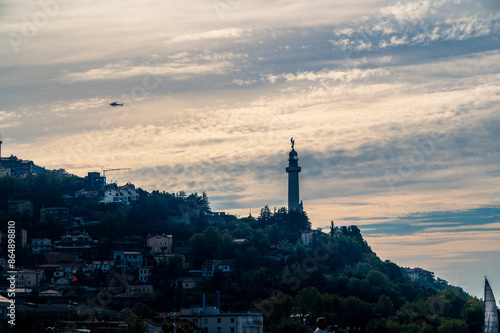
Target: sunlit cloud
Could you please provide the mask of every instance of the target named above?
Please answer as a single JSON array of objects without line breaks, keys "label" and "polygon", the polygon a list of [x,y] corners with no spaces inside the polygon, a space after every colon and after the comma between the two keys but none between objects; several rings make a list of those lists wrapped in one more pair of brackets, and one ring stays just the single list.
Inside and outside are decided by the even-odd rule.
[{"label": "sunlit cloud", "polygon": [[179,43],[189,41],[193,41],[209,39],[231,38],[235,38],[239,37],[243,34],[243,30],[239,28],[228,28],[224,29],[214,30],[194,34],[187,34],[179,36],[172,38],[172,42]]},{"label": "sunlit cloud", "polygon": [[116,64],[111,64],[107,65],[102,68],[93,69],[79,73],[68,73],[61,80],[68,82],[102,80],[111,80],[150,75],[162,76],[164,75],[173,80],[186,79],[197,75],[216,74],[222,74],[234,68],[233,64],[222,57],[218,61],[204,64],[198,64],[194,63],[188,64],[182,62],[176,63],[169,63],[154,65],[135,65],[129,62],[123,62]]}]

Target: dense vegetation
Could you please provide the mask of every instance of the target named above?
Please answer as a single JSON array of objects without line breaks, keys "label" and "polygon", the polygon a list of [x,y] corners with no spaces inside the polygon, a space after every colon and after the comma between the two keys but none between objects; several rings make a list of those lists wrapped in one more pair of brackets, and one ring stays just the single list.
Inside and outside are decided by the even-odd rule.
[{"label": "dense vegetation", "polygon": [[[63,197],[85,187],[86,179],[73,176],[59,176],[48,174],[24,178],[0,177],[0,222],[3,230],[8,219],[15,219],[27,229],[29,237],[46,237],[55,240],[66,231],[63,227],[50,224],[40,229],[37,215],[41,207],[67,206],[73,216],[99,220],[100,224],[84,227],[99,243],[99,247],[84,256],[88,258],[103,259],[111,257],[112,241],[126,235],[173,234],[174,240],[190,244],[192,254],[185,259],[196,270],[205,259],[235,258],[235,271],[226,273],[216,273],[213,278],[203,280],[192,290],[181,289],[176,279],[189,273],[182,265],[181,256],[160,265],[150,258],[147,263],[154,267],[150,282],[155,287],[155,297],[145,301],[149,310],[165,312],[201,303],[202,295],[206,294],[208,303],[215,303],[215,293],[220,290],[222,310],[259,310],[265,315],[265,330],[272,332],[311,332],[317,317],[324,316],[332,323],[344,327],[358,327],[367,332],[454,332],[479,332],[482,326],[483,306],[479,300],[468,296],[460,288],[449,286],[444,280],[424,281],[410,281],[395,263],[380,260],[367,244],[356,226],[332,227],[329,233],[314,232],[311,244],[307,247],[302,244],[300,232],[312,228],[306,213],[289,212],[284,208],[272,210],[265,206],[258,217],[239,218],[228,216],[212,219],[207,195],[140,191],[140,199],[130,207],[100,204],[94,199],[79,199]],[[30,199],[34,204],[34,215],[13,216],[6,213],[8,199]],[[79,275],[78,284],[103,285],[107,276],[100,272],[91,278]],[[22,264],[33,269],[36,261],[26,253]],[[143,310],[133,315],[128,312],[128,319],[146,317]],[[245,239],[236,244],[233,239]],[[39,264],[44,258],[37,258]]]}]

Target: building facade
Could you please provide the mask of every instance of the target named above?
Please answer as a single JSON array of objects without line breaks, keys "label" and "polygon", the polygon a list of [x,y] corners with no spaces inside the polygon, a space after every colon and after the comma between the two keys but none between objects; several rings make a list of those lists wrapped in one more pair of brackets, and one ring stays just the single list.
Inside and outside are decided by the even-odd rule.
[{"label": "building facade", "polygon": [[33,161],[20,159],[15,156],[11,155],[12,156],[5,158],[0,156],[0,166],[6,169],[10,169],[10,175],[16,177],[20,177],[33,174],[35,173],[35,166]]},{"label": "building facade", "polygon": [[85,250],[96,248],[98,244],[98,241],[93,239],[87,232],[83,232],[76,230],[69,232],[62,236],[60,241],[54,241],[54,248],[58,251],[70,252],[75,253],[80,253]]},{"label": "building facade", "polygon": [[215,307],[199,307],[201,308],[181,309],[179,318],[182,319],[188,320],[201,329],[202,333],[263,333],[263,317],[262,313],[256,312],[221,312],[219,308]]},{"label": "building facade", "polygon": [[11,214],[22,214],[26,213],[32,215],[33,215],[33,205],[31,201],[27,199],[24,199],[20,200],[9,200],[8,203],[8,213]]},{"label": "building facade", "polygon": [[39,287],[43,271],[27,270],[19,270],[14,274],[15,278],[15,282],[16,288],[32,288]]},{"label": "building facade", "polygon": [[31,250],[32,254],[38,255],[39,254],[45,254],[50,252],[53,248],[52,242],[50,239],[44,238],[33,238],[31,241]]},{"label": "building facade", "polygon": [[166,235],[162,235],[148,236],[146,246],[151,249],[148,252],[153,255],[158,254],[171,254],[172,252],[172,248],[173,240],[172,235]]},{"label": "building facade", "polygon": [[46,223],[50,221],[54,222],[56,224],[64,224],[64,225],[69,223],[70,219],[69,209],[65,207],[51,207],[49,208],[41,208],[40,211],[40,222],[42,223]]},{"label": "building facade", "polygon": [[115,267],[120,268],[127,270],[134,270],[138,269],[143,266],[143,256],[140,252],[132,251],[115,250],[113,254],[113,260]]}]

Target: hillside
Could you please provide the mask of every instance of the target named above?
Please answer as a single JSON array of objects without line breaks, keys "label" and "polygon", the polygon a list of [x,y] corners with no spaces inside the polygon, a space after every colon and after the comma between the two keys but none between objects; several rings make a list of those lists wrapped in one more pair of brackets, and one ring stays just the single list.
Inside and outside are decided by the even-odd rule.
[{"label": "hillside", "polygon": [[[82,254],[83,261],[111,259],[117,241],[125,236],[156,234],[172,235],[175,242],[188,245],[189,249],[168,262],[158,264],[150,257],[146,257],[147,264],[153,266],[149,282],[154,288],[154,296],[143,302],[152,310],[158,312],[174,311],[200,303],[204,294],[208,303],[215,304],[215,292],[220,292],[222,310],[246,311],[250,309],[262,312],[264,316],[264,328],[271,332],[311,332],[316,318],[322,316],[340,327],[358,327],[367,332],[477,332],[482,328],[483,308],[480,301],[465,294],[460,288],[449,286],[445,281],[423,282],[409,280],[396,263],[380,260],[364,239],[356,226],[332,227],[329,233],[312,231],[310,245],[302,245],[301,231],[311,230],[307,213],[289,212],[283,207],[272,212],[266,205],[257,217],[238,218],[228,215],[213,217],[207,195],[138,190],[140,198],[130,206],[100,204],[96,198],[74,198],[74,192],[86,186],[86,178],[46,174],[24,178],[0,177],[0,223],[5,233],[7,220],[15,220],[17,226],[27,230],[28,238],[43,237],[55,240],[69,230],[82,228],[98,241],[98,246]],[[204,261],[213,259],[234,259],[234,269],[228,272],[216,272],[212,278],[203,279],[192,289],[182,289],[177,278],[190,275],[189,269],[199,270]],[[53,206],[68,207],[71,215],[82,220],[97,219],[99,223],[92,225],[58,225],[50,221],[42,227],[39,221],[39,208]],[[88,276],[78,271],[78,279],[66,293],[72,294],[84,293],[83,286],[104,286],[109,277],[101,272]],[[8,214],[7,208],[8,199],[30,199],[34,204],[33,214]],[[33,270],[45,260],[43,256],[32,255],[27,248],[19,251],[18,264]],[[51,286],[41,285],[40,290]]]}]

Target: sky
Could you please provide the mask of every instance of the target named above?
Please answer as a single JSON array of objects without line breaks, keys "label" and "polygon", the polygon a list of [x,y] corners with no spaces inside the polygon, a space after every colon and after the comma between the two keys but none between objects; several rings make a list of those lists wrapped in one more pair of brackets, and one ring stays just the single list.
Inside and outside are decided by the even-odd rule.
[{"label": "sky", "polygon": [[[486,274],[495,293],[500,298],[500,105],[500,2],[496,0],[367,0],[255,1],[242,0],[140,1],[46,0],[31,2],[0,1],[0,127],[3,157],[14,155],[50,169],[63,169],[80,176],[105,169],[128,169],[107,172],[108,181],[131,182],[144,190],[207,192],[213,209],[243,216],[258,215],[262,206],[282,207],[287,205],[287,158],[293,136],[300,166],[300,196],[314,228],[327,228],[333,219],[335,225],[357,225],[377,256],[405,267],[421,267],[481,298]],[[110,107],[112,101],[124,103],[124,107]]]}]

